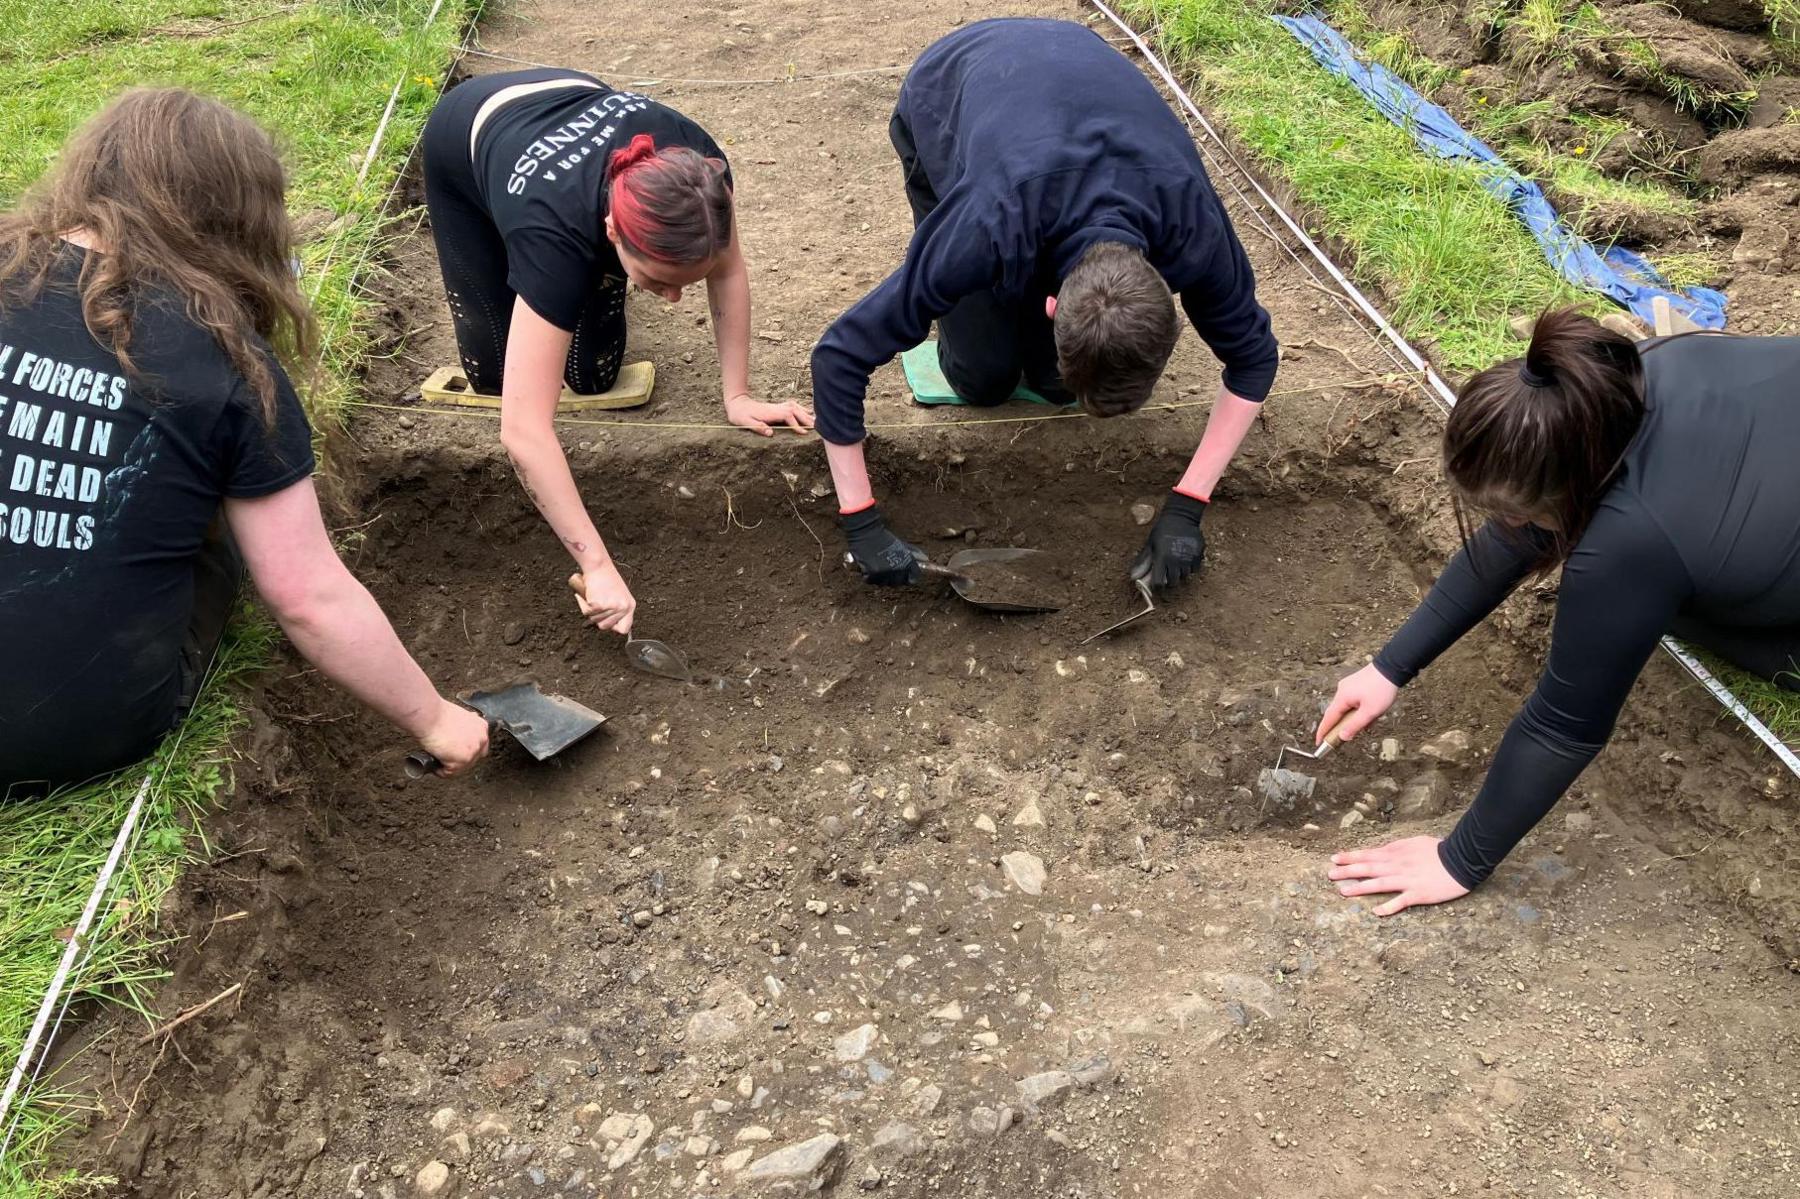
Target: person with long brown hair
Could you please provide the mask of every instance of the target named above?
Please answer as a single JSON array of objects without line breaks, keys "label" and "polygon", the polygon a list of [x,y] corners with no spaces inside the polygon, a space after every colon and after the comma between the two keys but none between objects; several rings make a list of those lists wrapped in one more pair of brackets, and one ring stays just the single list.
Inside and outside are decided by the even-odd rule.
[{"label": "person with long brown hair", "polygon": [[314,322],[294,276],[283,167],[273,140],[251,120],[220,103],[181,89],[139,89],[123,94],[70,139],[51,170],[0,223],[0,636],[9,664],[0,692],[0,796],[78,782],[129,764],[149,753],[190,707],[220,639],[244,568],[296,647],[324,673],[412,735],[454,774],[487,752],[485,719],[440,696],[332,548],[311,478],[314,461],[307,419],[287,372],[313,358]]},{"label": "person with long brown hair", "polygon": [[594,627],[629,636],[637,604],[588,513],[552,424],[563,387],[584,396],[613,388],[626,350],[626,282],[674,304],[693,283],[706,283],[727,420],[766,437],[783,424],[800,433],[813,425],[803,405],[755,400],[749,382],[750,298],[748,268],[737,234],[733,180],[723,152],[699,124],[643,95],[610,87],[589,75],[558,68],[540,68],[471,78],[448,91],[430,117],[422,141],[427,205],[464,372],[475,392],[500,396],[501,440],[525,490],[576,564],[583,582],[577,605]]},{"label": "person with long brown hair", "polygon": [[1351,740],[1390,707],[1402,687],[1491,612],[1526,578],[1562,569],[1549,659],[1535,691],[1504,735],[1482,789],[1447,839],[1421,835],[1334,856],[1328,873],[1343,895],[1391,894],[1377,915],[1458,898],[1480,884],[1559,799],[1609,738],[1618,713],[1659,638],[1671,632],[1774,684],[1800,689],[1800,338],[1689,334],[1639,344],[1570,309],[1540,318],[1525,356],[1481,371],[1463,386],[1444,433],[1444,463],[1466,542],[1414,613],[1368,666],[1341,681],[1316,733],[1320,740],[1334,728]]}]

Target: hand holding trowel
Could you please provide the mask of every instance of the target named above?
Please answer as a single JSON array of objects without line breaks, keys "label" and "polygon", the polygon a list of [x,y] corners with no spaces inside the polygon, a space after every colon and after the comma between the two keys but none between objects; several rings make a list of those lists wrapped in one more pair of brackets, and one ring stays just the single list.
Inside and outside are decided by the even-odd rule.
[{"label": "hand holding trowel", "polygon": [[[692,675],[684,659],[675,651],[660,640],[634,638],[627,632],[626,657],[629,664],[640,671],[685,682],[692,681]],[[574,573],[567,580],[584,615],[588,613],[585,582],[582,573]]]},{"label": "hand holding trowel", "polygon": [[[607,718],[586,706],[562,696],[545,694],[535,682],[523,681],[493,692],[477,691],[463,697],[463,703],[486,719],[491,731],[505,731],[540,762],[556,754],[597,729]],[[406,755],[405,768],[409,778],[417,779],[436,772],[442,764],[428,751],[418,750]]]}]

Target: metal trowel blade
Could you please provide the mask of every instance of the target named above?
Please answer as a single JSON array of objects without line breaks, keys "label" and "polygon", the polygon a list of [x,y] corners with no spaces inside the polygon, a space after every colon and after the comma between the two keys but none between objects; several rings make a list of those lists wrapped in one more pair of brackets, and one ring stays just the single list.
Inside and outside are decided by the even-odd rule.
[{"label": "metal trowel blade", "polygon": [[606,717],[580,703],[562,696],[544,694],[537,683],[525,681],[491,692],[477,691],[466,697],[465,702],[512,737],[538,760],[545,760],[585,737],[605,722]]},{"label": "metal trowel blade", "polygon": [[625,647],[628,663],[640,671],[680,681],[691,681],[691,672],[682,657],[660,640],[648,639],[630,639]]}]

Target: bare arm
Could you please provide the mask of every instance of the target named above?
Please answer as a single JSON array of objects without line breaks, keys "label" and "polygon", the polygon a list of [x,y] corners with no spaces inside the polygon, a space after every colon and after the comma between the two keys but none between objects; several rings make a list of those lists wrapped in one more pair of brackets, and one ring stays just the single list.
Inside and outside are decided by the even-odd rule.
[{"label": "bare arm", "polygon": [[1175,489],[1197,499],[1210,500],[1213,491],[1261,410],[1261,404],[1241,398],[1223,387],[1210,413],[1200,444]]},{"label": "bare arm", "polygon": [[572,334],[548,322],[520,299],[515,302],[508,343],[502,391],[501,441],[524,489],[578,567],[588,586],[586,615],[597,628],[629,635],[636,603],[589,516],[552,422],[562,390],[562,378]]},{"label": "bare arm", "polygon": [[487,733],[483,718],[442,698],[400,641],[375,600],[339,560],[324,526],[313,482],[309,477],[267,497],[225,501],[225,515],[258,590],[297,649],[329,678],[422,743],[444,762],[446,774],[462,768],[485,753]]},{"label": "bare arm", "polygon": [[824,443],[841,513],[852,513],[873,504],[872,488],[866,466],[863,441],[844,445],[828,442]]},{"label": "bare arm", "polygon": [[773,434],[772,424],[785,424],[799,432],[812,428],[812,414],[799,403],[763,403],[754,399],[749,385],[749,356],[751,304],[747,263],[734,231],[732,243],[706,278],[708,298],[719,362],[724,403],[728,421],[766,436]]}]

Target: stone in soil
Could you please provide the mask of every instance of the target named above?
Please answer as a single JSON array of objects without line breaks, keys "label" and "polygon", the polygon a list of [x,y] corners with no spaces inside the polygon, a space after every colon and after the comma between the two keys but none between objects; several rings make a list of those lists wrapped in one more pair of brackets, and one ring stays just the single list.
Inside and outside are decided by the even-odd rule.
[{"label": "stone in soil", "polygon": [[1078,1081],[1072,1073],[1058,1070],[1032,1075],[1020,1081],[1017,1086],[1021,1099],[1028,1109],[1034,1110],[1059,1104],[1077,1087]]},{"label": "stone in soil", "polygon": [[923,1153],[927,1147],[924,1139],[912,1125],[896,1120],[885,1125],[874,1134],[870,1144],[871,1151],[903,1158]]},{"label": "stone in soil", "polygon": [[728,982],[720,982],[708,989],[704,1001],[707,1008],[690,1017],[686,1026],[686,1038],[689,1045],[699,1047],[720,1043],[741,1035],[745,1025],[755,1017],[756,1002],[739,987]]},{"label": "stone in soil", "polygon": [[1027,801],[1014,816],[1011,822],[1014,827],[1021,828],[1045,828],[1046,820],[1037,799],[1033,797]]},{"label": "stone in soil", "polygon": [[434,1160],[427,1163],[415,1175],[413,1183],[415,1193],[428,1198],[446,1196],[452,1193],[453,1183],[448,1165],[441,1161]]},{"label": "stone in soil", "polygon": [[1002,856],[1001,863],[1006,876],[1021,892],[1035,897],[1042,893],[1047,873],[1043,861],[1035,855],[1024,851],[1014,851]]},{"label": "stone in soil", "polygon": [[874,1024],[865,1024],[837,1038],[834,1048],[837,1060],[841,1062],[860,1062],[874,1047],[880,1037],[880,1030]]},{"label": "stone in soil", "polygon": [[1435,758],[1451,766],[1467,765],[1472,749],[1472,740],[1466,730],[1452,729],[1421,745],[1420,753]]},{"label": "stone in soil", "polygon": [[756,1161],[745,1175],[748,1180],[790,1190],[819,1191],[835,1180],[844,1158],[843,1142],[837,1136],[824,1132],[806,1141],[777,1150]]}]

